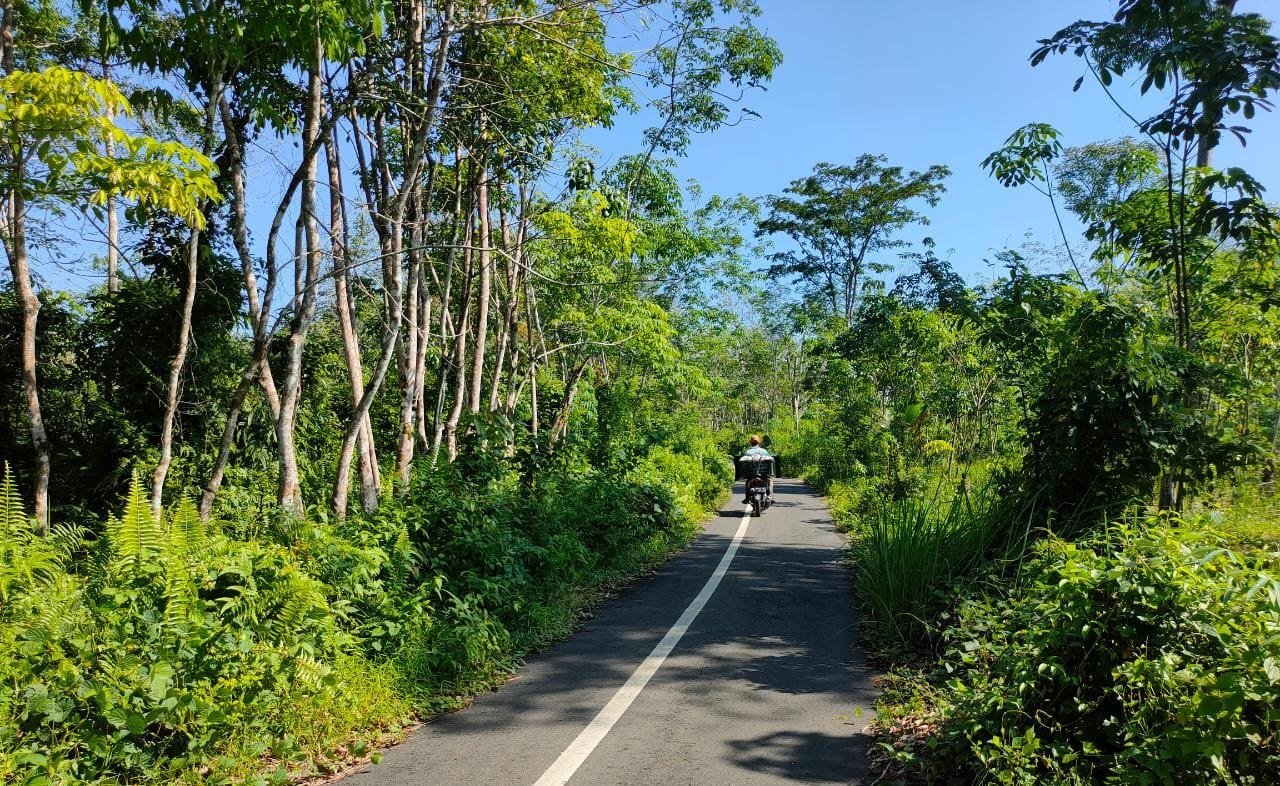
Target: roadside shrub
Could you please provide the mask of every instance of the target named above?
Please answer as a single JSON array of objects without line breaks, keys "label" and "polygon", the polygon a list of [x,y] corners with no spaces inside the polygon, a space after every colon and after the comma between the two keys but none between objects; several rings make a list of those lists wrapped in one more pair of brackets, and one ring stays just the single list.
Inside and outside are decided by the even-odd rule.
[{"label": "roadside shrub", "polygon": [[852,529],[860,522],[870,517],[878,516],[883,507],[890,503],[881,486],[866,477],[853,479],[833,481],[826,490],[826,501],[837,524],[846,529]]},{"label": "roadside shrub", "polygon": [[732,477],[718,477],[707,470],[716,465],[706,461],[703,456],[693,456],[674,451],[664,446],[654,446],[629,476],[638,483],[670,490],[672,512],[675,516],[686,520],[700,518],[705,510],[713,504],[719,494],[732,481]]},{"label": "roadside shrub", "polygon": [[443,590],[439,614],[430,619],[423,619],[411,626],[393,661],[399,676],[400,688],[421,712],[436,712],[459,708],[468,696],[493,684],[511,665],[511,635],[505,626],[491,614],[484,604],[487,599],[477,595],[460,597]]},{"label": "roadside shrub", "polygon": [[332,665],[349,643],[326,606],[323,586],[303,571],[286,549],[266,543],[234,541],[201,524],[189,503],[165,518],[154,517],[136,481],[120,518],[109,521],[100,540],[86,545],[72,532],[51,539],[35,535],[20,506],[11,479],[0,484],[0,758],[0,780],[30,783],[108,780],[162,783],[234,746],[287,759],[294,755],[286,718],[263,709],[294,706],[319,694],[329,703],[349,700],[332,673]]},{"label": "roadside shrub", "polygon": [[1159,520],[1118,524],[1079,544],[1053,538],[1036,545],[1034,558],[1021,571],[1018,585],[999,596],[974,599],[965,605],[948,635],[946,731],[934,758],[941,773],[967,761],[974,775],[1010,784],[1067,783],[1149,784],[1280,783],[1280,589],[1273,556],[1243,557],[1222,547],[1216,535],[1194,526]]},{"label": "roadside shrub", "polygon": [[1068,312],[1054,362],[1047,369],[1045,382],[1032,403],[1026,438],[1027,450],[1020,478],[1022,496],[1040,498],[1035,502],[1052,515],[1059,534],[1081,533],[1149,494],[1164,462],[1185,448],[1182,443],[1205,436],[1180,432],[1171,403],[1178,397],[1176,361],[1184,362],[1171,347],[1153,346],[1156,317],[1149,306],[1109,295],[1089,295]]},{"label": "roadside shrub", "polygon": [[[694,444],[695,455],[658,446],[624,475],[593,468],[568,468],[540,473],[534,483],[522,483],[516,468],[495,464],[484,486],[465,481],[452,466],[421,470],[408,501],[379,511],[374,522],[356,526],[382,554],[377,582],[402,589],[386,594],[392,611],[407,606],[404,597],[415,598],[420,613],[391,618],[369,614],[385,630],[398,625],[391,660],[400,674],[401,689],[423,713],[458,708],[468,696],[500,681],[523,655],[568,633],[602,586],[625,579],[671,553],[694,532],[705,511],[729,486],[713,473],[716,467]],[[338,565],[350,565],[342,545],[322,549]],[[403,580],[394,579],[401,549],[409,554]],[[344,538],[352,539],[352,525],[345,525]],[[361,587],[377,583],[367,578],[357,583]]]},{"label": "roadside shrub", "polygon": [[95,526],[96,541],[65,527],[39,536],[21,508],[11,479],[0,485],[0,783],[266,783],[331,771],[396,730],[412,710],[425,714],[461,707],[471,695],[501,682],[524,655],[568,634],[607,587],[637,575],[684,544],[729,484],[727,462],[706,438],[684,437],[677,448],[650,445],[639,462],[599,469],[572,462],[542,464],[534,477],[522,478],[510,457],[479,445],[467,465],[421,466],[407,499],[390,501],[374,513],[333,523],[322,514],[290,518],[268,509],[224,523],[204,524],[186,502],[165,516],[154,517],[136,481],[120,518]]}]

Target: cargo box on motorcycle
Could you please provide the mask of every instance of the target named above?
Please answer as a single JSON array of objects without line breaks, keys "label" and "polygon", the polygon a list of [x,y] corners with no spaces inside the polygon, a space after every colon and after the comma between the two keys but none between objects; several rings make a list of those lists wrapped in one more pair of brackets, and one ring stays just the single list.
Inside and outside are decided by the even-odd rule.
[{"label": "cargo box on motorcycle", "polygon": [[775,458],[771,456],[761,455],[743,455],[738,458],[736,465],[735,480],[739,480],[754,477],[773,477],[776,471]]}]

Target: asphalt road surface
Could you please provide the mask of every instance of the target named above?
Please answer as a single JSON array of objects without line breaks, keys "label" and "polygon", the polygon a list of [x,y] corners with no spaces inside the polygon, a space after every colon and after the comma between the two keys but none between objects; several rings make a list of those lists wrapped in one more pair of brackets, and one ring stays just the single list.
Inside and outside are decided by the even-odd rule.
[{"label": "asphalt road surface", "polygon": [[687,551],[673,558],[654,576],[603,605],[596,616],[572,638],[529,660],[508,685],[476,698],[473,706],[425,724],[375,765],[369,765],[343,780],[343,786],[444,785],[666,784],[865,783],[868,740],[861,732],[869,719],[874,693],[856,646],[848,571],[842,560],[843,541],[820,497],[797,481],[777,480],[775,505],[757,519],[744,515],[740,483],[736,494]]}]

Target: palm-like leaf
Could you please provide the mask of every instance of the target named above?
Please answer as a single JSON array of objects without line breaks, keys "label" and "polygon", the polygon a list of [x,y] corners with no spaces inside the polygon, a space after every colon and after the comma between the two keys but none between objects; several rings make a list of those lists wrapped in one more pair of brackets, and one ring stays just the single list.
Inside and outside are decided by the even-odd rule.
[{"label": "palm-like leaf", "polygon": [[55,526],[47,538],[37,535],[22,505],[12,474],[6,466],[3,478],[0,478],[0,617],[11,597],[33,588],[45,586],[62,574],[63,567],[69,555],[80,543],[80,530],[63,526]]},{"label": "palm-like leaf", "polygon": [[108,523],[107,534],[113,557],[112,567],[122,578],[133,579],[140,577],[154,564],[154,560],[163,553],[165,544],[164,529],[161,522],[152,512],[139,478],[135,473],[123,514],[119,519],[113,519]]}]

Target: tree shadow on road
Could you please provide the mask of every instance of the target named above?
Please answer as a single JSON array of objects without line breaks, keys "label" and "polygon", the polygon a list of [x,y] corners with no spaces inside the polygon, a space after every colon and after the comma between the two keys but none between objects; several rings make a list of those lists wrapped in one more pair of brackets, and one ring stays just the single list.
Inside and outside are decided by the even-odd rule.
[{"label": "tree shadow on road", "polygon": [[807,783],[844,783],[857,782],[866,776],[870,738],[864,735],[838,736],[819,733],[777,732],[753,738],[729,742],[733,750],[732,759],[737,766],[754,773],[771,775],[791,781]]}]

